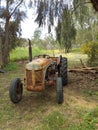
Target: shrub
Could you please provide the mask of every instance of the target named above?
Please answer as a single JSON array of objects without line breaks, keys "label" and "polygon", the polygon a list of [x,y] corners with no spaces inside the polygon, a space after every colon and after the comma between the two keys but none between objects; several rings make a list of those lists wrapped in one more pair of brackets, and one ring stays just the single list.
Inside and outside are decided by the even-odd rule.
[{"label": "shrub", "polygon": [[88,63],[91,64],[97,60],[98,58],[98,42],[96,42],[93,41],[83,44],[81,50],[82,48],[82,52],[88,55]]}]

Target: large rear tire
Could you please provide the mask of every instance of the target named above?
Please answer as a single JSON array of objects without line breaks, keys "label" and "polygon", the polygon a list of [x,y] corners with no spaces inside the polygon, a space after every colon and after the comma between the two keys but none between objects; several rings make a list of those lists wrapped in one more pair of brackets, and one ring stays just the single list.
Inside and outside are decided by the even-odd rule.
[{"label": "large rear tire", "polygon": [[62,104],[64,99],[63,90],[62,82],[62,78],[60,77],[58,77],[57,80],[56,84],[57,83],[56,85],[57,89],[57,94],[56,92],[57,96],[56,94],[57,99],[57,103],[60,104]]},{"label": "large rear tire", "polygon": [[66,85],[67,85],[68,81],[67,68],[67,58],[63,57],[62,56],[60,63],[60,75],[62,78],[62,82],[63,86]]},{"label": "large rear tire", "polygon": [[18,103],[20,100],[21,102],[23,90],[23,85],[20,79],[18,78],[14,78],[16,79],[13,79],[10,85],[9,93],[10,99],[13,103]]}]

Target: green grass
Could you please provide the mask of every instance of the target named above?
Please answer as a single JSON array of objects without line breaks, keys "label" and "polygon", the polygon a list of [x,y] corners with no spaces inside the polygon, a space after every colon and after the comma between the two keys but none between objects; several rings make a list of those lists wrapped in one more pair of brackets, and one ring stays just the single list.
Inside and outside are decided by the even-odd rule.
[{"label": "green grass", "polygon": [[[10,59],[11,61],[24,60],[29,59],[29,57],[28,46],[27,48],[21,47],[22,48],[17,47],[16,49],[11,51],[10,55]],[[37,48],[33,48],[32,51],[33,56],[41,54],[45,51],[43,50],[41,50]]]},{"label": "green grass", "polygon": [[83,93],[85,97],[98,96],[98,91],[86,90],[87,91],[83,91]]},{"label": "green grass", "polygon": [[[71,53],[66,54],[64,53],[60,53],[59,50],[54,50],[55,56],[58,56],[62,54],[63,57],[67,57],[68,59],[68,66],[70,67],[81,66],[81,64],[80,60],[81,58],[86,65],[87,59],[87,55],[81,53],[80,49],[78,48],[73,48],[71,52]],[[25,60],[29,59],[29,55],[28,48],[24,47],[26,48],[20,47],[22,48],[17,47],[15,50],[11,51],[10,55],[10,59],[13,63],[13,61],[21,60]],[[47,54],[53,56],[53,50],[42,50],[37,48],[33,48],[32,51],[33,56],[41,54]]]},{"label": "green grass", "polygon": [[70,117],[68,118],[66,115],[68,114],[65,114],[59,111],[54,111],[50,114],[43,118],[42,123],[41,125],[36,127],[34,130],[96,130],[96,125],[98,122],[98,108],[94,109],[93,109],[86,111],[82,108],[81,107],[81,111],[80,108],[76,109],[75,112],[76,112],[78,116],[76,117],[78,122],[79,119],[81,121],[79,122],[78,123],[73,120],[77,120],[75,119],[70,121],[69,119]]},{"label": "green grass", "polygon": [[[61,105],[56,104],[55,100],[56,96],[54,88],[53,89],[48,88],[42,93],[37,93],[35,94],[26,90],[25,86],[24,85],[23,94],[23,99],[18,104],[14,104],[10,101],[9,94],[9,89],[10,83],[12,79],[18,77],[22,79],[24,79],[24,69],[25,62],[23,65],[22,62],[11,62],[7,67],[7,69],[12,70],[4,74],[0,74],[0,125],[0,130],[29,130],[97,130],[98,122],[98,108],[92,103],[98,104],[98,100],[92,96],[97,96],[98,98],[98,92],[93,91],[88,88],[88,91],[84,91],[83,82],[79,82],[82,83],[82,92],[81,89],[75,92],[74,86],[76,87],[77,82],[72,83],[70,84],[69,82],[68,87],[64,87],[64,103]],[[76,58],[72,58],[72,54],[73,54],[74,57],[76,53],[66,54],[69,56],[69,60],[75,59]],[[98,83],[97,79],[92,82],[97,83]],[[77,77],[74,77],[75,81]],[[71,76],[70,78],[69,76],[69,81],[70,81]],[[77,56],[81,56],[76,54]],[[89,107],[89,105],[91,106],[93,107]],[[78,60],[77,63],[79,62]]]},{"label": "green grass", "polygon": [[[13,61],[21,60],[25,60],[29,59],[29,54],[28,47],[20,47],[22,48],[18,47],[17,48],[11,51],[10,54],[10,60]],[[33,56],[43,54],[47,54],[52,56],[53,54],[53,50],[44,50],[37,48],[33,48],[32,50],[32,54]],[[56,54],[60,52],[58,50],[54,50],[55,55]]]},{"label": "green grass", "polygon": [[[29,56],[28,47],[17,47],[17,48],[11,51],[10,56],[10,60],[13,61],[23,59],[28,59]],[[73,48],[70,53],[67,54],[63,53],[58,50],[54,50],[55,55],[58,55],[56,54],[60,55],[62,53],[62,55],[69,57],[67,58],[71,58],[75,57],[75,58],[81,55],[82,55],[80,49],[78,48]],[[33,48],[32,51],[33,56],[41,54],[47,54],[52,55],[53,54],[53,50],[44,50],[37,48]]]},{"label": "green grass", "polygon": [[72,48],[71,53],[81,53],[81,48]]},{"label": "green grass", "polygon": [[[62,56],[65,57],[67,57],[68,61],[68,66],[73,68],[76,67],[82,67],[80,60],[81,58],[84,64],[87,64],[87,55],[80,53],[73,52],[75,53],[70,52],[72,53],[64,54],[63,52]],[[59,56],[59,55],[58,54],[58,56]]]},{"label": "green grass", "polygon": [[17,71],[19,67],[19,65],[13,62],[10,62],[10,64],[9,62],[5,68],[5,70],[10,71],[16,70]]},{"label": "green grass", "polygon": [[52,113],[47,116],[43,119],[43,124],[41,128],[41,130],[58,130],[56,129],[60,130],[64,129],[63,128],[64,123],[65,125],[65,119],[63,115],[61,115],[63,114],[58,111],[53,111]]}]

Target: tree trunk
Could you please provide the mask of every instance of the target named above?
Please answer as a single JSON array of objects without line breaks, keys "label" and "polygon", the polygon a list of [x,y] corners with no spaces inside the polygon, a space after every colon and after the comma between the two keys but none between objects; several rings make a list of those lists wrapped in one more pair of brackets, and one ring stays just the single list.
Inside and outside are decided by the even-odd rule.
[{"label": "tree trunk", "polygon": [[65,48],[65,54],[70,52],[69,51],[69,50],[66,46]]},{"label": "tree trunk", "polygon": [[2,65],[3,67],[7,65],[9,61],[9,21],[11,16],[9,12],[9,1],[6,1],[6,9],[7,15],[6,13],[6,17],[5,21],[6,19],[5,24],[5,35],[4,42],[2,46],[2,62],[3,64]]},{"label": "tree trunk", "polygon": [[2,34],[1,25],[0,27],[0,69],[2,65]]},{"label": "tree trunk", "polygon": [[[13,11],[11,12],[9,12],[10,7],[10,3],[9,2],[11,1],[7,0],[6,1],[6,6],[5,10],[6,14],[5,19],[5,33],[4,42],[2,44],[2,61],[1,59],[2,63],[2,67],[6,66],[9,61],[9,22],[12,15],[14,15],[15,12],[18,7],[22,4],[23,0],[19,1],[19,3],[15,6]],[[14,2],[13,0],[12,4]]]},{"label": "tree trunk", "polygon": [[9,47],[8,42],[9,44],[9,37],[8,39],[9,35],[9,18],[6,18],[5,32],[5,40],[3,44],[2,51],[2,62],[3,64],[2,65],[3,67],[7,65],[9,61]]}]

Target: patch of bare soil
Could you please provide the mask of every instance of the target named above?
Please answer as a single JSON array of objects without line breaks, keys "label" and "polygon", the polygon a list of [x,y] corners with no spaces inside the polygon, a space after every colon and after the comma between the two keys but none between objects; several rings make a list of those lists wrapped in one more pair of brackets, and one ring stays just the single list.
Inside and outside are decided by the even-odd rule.
[{"label": "patch of bare soil", "polygon": [[79,73],[71,73],[71,71],[68,75],[68,78],[69,82],[65,89],[66,94],[65,95],[67,94],[66,99],[67,97],[67,100],[71,99],[75,102],[74,103],[73,105],[77,105],[83,107],[89,108],[93,108],[97,106],[98,104],[98,74],[94,74],[88,73],[89,74]]}]

